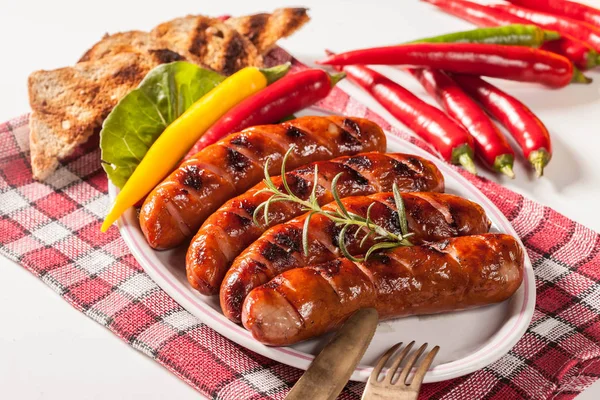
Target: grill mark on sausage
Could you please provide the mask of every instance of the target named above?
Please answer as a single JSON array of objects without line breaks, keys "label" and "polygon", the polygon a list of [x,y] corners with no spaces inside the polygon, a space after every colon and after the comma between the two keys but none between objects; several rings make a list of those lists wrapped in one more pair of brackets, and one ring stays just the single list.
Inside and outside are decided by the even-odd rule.
[{"label": "grill mark on sausage", "polygon": [[359,171],[352,167],[346,162],[348,160],[344,160],[340,162],[335,162],[339,165],[341,165],[344,170],[349,172],[353,177],[357,179],[357,183],[363,186],[373,185],[376,191],[381,191],[382,189],[381,185],[378,179],[372,174],[377,171],[370,171],[367,169],[365,169],[359,172]]},{"label": "grill mark on sausage", "polygon": [[335,257],[339,257],[339,250],[337,246],[337,242],[332,243],[332,236],[330,229],[335,229],[335,224],[332,223],[331,225],[325,225],[325,229],[320,229],[320,228],[309,230],[309,237],[311,241],[316,241],[320,247],[330,252]]},{"label": "grill mark on sausage", "polygon": [[422,173],[424,171],[425,167],[421,160],[417,158],[413,157],[408,157],[406,160],[408,164],[410,164],[416,172]]},{"label": "grill mark on sausage", "polygon": [[242,198],[244,199],[239,202],[239,208],[240,208],[245,211],[248,215],[253,215],[258,205],[251,201],[253,199],[251,198]]},{"label": "grill mark on sausage", "polygon": [[[342,228],[342,226],[338,225],[334,225],[332,228],[330,235],[331,243],[335,248],[339,248],[339,239]],[[346,234],[346,238],[350,235]]]},{"label": "grill mark on sausage", "polygon": [[266,241],[265,246],[260,253],[267,261],[273,264],[273,267],[277,269],[279,265],[285,264],[291,257],[289,253],[285,250],[279,246],[269,241]]},{"label": "grill mark on sausage", "polygon": [[341,142],[341,146],[343,146],[349,149],[354,149],[359,152],[361,146],[362,146],[361,142],[347,130],[346,129],[342,129],[342,131],[340,135]]},{"label": "grill mark on sausage", "polygon": [[[301,199],[307,198],[312,190],[312,180],[310,182],[298,174],[299,171],[296,170],[286,174],[287,183],[294,194],[298,197],[303,198]],[[287,179],[289,178],[293,178],[293,180]]]},{"label": "grill mark on sausage", "polygon": [[185,176],[183,180],[182,179],[182,184],[195,190],[195,191],[199,191],[203,185],[203,181],[201,176],[201,172],[200,167],[199,169],[197,165],[191,164],[184,167],[183,168]]},{"label": "grill mark on sausage", "polygon": [[[235,209],[230,210],[230,215],[237,220],[237,225],[233,225],[238,229],[238,227],[244,228],[252,224],[253,222],[251,219],[238,213],[237,213]],[[227,229],[228,233],[230,232],[230,229]]]},{"label": "grill mark on sausage", "polygon": [[246,171],[251,165],[251,160],[249,159],[241,153],[229,147],[225,146],[226,150],[226,165],[232,169],[237,173],[241,173]]},{"label": "grill mark on sausage", "polygon": [[291,138],[296,139],[304,137],[307,135],[304,131],[299,128],[291,124],[286,127],[286,135]]},{"label": "grill mark on sausage", "polygon": [[[458,227],[448,203],[442,200],[438,202],[435,198],[431,196],[427,193],[415,193],[413,196],[418,198],[431,205],[431,206],[436,212],[440,213],[449,227]],[[455,228],[455,232],[457,231]]]},{"label": "grill mark on sausage", "polygon": [[229,143],[238,146],[248,148],[252,147],[250,141],[249,143],[248,137],[244,133],[240,133],[240,134],[236,136],[229,141]]},{"label": "grill mark on sausage", "polygon": [[359,125],[353,120],[347,118],[343,120],[343,124],[345,128],[346,127],[350,129],[357,135],[354,136],[362,136],[362,133]]},{"label": "grill mark on sausage", "polygon": [[301,252],[301,240],[302,232],[299,230],[291,227],[284,232],[280,231],[274,236],[274,240],[277,245],[287,247],[290,251],[295,252]]},{"label": "grill mark on sausage", "polygon": [[367,169],[372,167],[372,162],[369,157],[370,156],[364,155],[359,155],[357,156],[353,156],[346,159],[345,164],[353,166],[356,166],[363,169]]},{"label": "grill mark on sausage", "polygon": [[392,164],[393,170],[397,173],[403,175],[401,176],[416,177],[417,175],[416,171],[408,166],[406,162],[402,162],[395,159],[392,159]]},{"label": "grill mark on sausage", "polygon": [[336,121],[330,121],[334,124],[340,129],[340,138],[341,146],[345,147],[348,149],[353,149],[359,152],[362,145],[361,136],[361,132],[360,128],[357,123],[353,120],[347,118],[342,121],[341,124]]},{"label": "grill mark on sausage", "polygon": [[366,178],[359,172],[357,170],[346,164],[340,164],[343,168],[345,173],[349,175],[353,182],[361,186],[368,186],[370,182],[367,178]]}]

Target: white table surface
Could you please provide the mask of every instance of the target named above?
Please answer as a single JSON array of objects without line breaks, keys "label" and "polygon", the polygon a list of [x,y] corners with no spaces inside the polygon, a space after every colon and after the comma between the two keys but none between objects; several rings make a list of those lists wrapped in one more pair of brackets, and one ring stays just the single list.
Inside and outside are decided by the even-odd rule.
[{"label": "white table surface", "polygon": [[[260,11],[268,11],[284,5],[308,5],[311,9],[312,22],[282,45],[306,62],[322,57],[322,49],[327,48],[338,51],[369,46],[390,44],[429,35],[471,28],[469,24],[436,11],[433,7],[414,1],[303,0],[213,1],[139,1],[107,0],[96,2],[60,0],[31,2],[1,0],[0,5],[0,39],[2,51],[0,82],[0,121],[28,112],[26,80],[31,70],[52,69],[74,63],[82,53],[105,33],[134,29],[148,29],[165,20],[191,13],[240,15]],[[75,310],[41,282],[16,264],[0,257],[0,315],[3,319],[0,337],[0,397],[28,399],[135,398],[198,398],[197,393],[150,359],[130,348],[110,332]],[[557,92],[536,86],[502,82],[502,86],[528,104],[548,126],[553,134],[555,155],[543,179],[535,180],[520,162],[516,168],[517,180],[499,179],[508,187],[553,208],[595,230],[600,231],[600,213],[596,210],[600,193],[600,169],[598,165],[600,146],[600,73],[594,72],[596,82],[589,86],[573,85]],[[396,72],[393,76],[425,99],[423,92],[409,77]],[[577,397],[582,400],[600,398],[600,382]],[[600,0],[592,0],[588,2],[600,6]],[[361,98],[381,111],[366,97]],[[363,96],[358,90],[351,88],[353,93]],[[351,87],[343,81],[343,88]]]}]

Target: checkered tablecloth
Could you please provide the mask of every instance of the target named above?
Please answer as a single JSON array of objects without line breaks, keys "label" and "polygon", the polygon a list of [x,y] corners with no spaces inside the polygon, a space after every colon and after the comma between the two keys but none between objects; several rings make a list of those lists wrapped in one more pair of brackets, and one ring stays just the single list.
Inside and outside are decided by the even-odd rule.
[{"label": "checkered tablecloth", "polygon": [[[222,337],[186,311],[157,286],[144,272],[130,253],[114,226],[105,234],[100,234],[100,226],[108,205],[107,179],[100,166],[100,153],[96,142],[92,142],[67,161],[44,183],[33,181],[29,164],[28,117],[24,116],[0,125],[0,254],[16,261],[49,286],[74,307],[118,335],[126,343],[155,360],[206,396],[217,399],[282,399],[301,374],[299,370],[283,365],[251,352]],[[573,398],[600,376],[600,236],[554,211],[489,181],[466,174],[467,178],[495,203],[511,222],[526,246],[536,274],[537,302],[532,324],[511,352],[495,363],[470,375],[452,380],[423,386],[422,398],[441,399],[524,399]],[[424,143],[393,128],[385,121],[339,89],[335,90],[321,106],[334,112],[374,119],[386,129],[424,148]],[[342,393],[341,399],[360,399],[364,384],[350,382]]]}]

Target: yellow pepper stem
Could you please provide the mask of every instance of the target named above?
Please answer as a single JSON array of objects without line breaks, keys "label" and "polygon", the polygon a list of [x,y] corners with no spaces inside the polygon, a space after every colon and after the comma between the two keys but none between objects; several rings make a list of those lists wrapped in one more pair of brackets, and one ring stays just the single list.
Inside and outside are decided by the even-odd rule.
[{"label": "yellow pepper stem", "polygon": [[270,83],[284,76],[290,68],[289,63],[272,68],[260,70],[255,67],[246,67],[228,78],[196,102],[178,118],[169,125],[150,148],[142,160],[117,196],[114,203],[101,228],[102,232],[106,231],[126,210],[144,197],[169,174],[181,159],[204,133],[222,116],[235,105],[266,87]]}]

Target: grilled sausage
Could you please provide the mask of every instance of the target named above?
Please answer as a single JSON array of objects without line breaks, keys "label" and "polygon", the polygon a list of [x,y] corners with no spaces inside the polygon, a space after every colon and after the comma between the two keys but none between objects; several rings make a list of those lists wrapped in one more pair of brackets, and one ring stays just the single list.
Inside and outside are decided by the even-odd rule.
[{"label": "grilled sausage", "polygon": [[[245,298],[252,289],[266,283],[276,276],[290,269],[319,264],[341,257],[338,242],[341,227],[322,214],[313,215],[309,223],[308,230],[309,252],[305,255],[302,246],[302,233],[307,213],[288,222],[272,227],[235,259],[224,279],[220,289],[220,304],[225,316],[235,322],[240,322],[242,305]],[[405,212],[409,230],[414,235],[408,239],[414,244],[420,244],[426,241],[438,241],[446,238],[487,233],[491,224],[482,207],[477,204],[458,196],[440,193],[407,193],[401,195],[405,205]],[[374,204],[369,215],[374,223],[395,234],[401,234],[398,216],[393,193],[379,193],[371,196],[349,197],[342,200],[347,211],[366,218],[369,205]],[[376,242],[369,237],[361,248],[360,243],[365,234],[355,235],[356,229],[346,231],[345,240],[347,251],[353,255],[363,254]],[[323,206],[323,210],[338,210],[336,202]]]},{"label": "grilled sausage", "polygon": [[250,292],[243,305],[242,322],[257,340],[268,345],[288,345],[317,336],[337,328],[356,310],[366,307],[375,307],[382,319],[446,312],[486,305],[503,301],[510,297],[520,286],[523,274],[523,253],[521,247],[513,237],[503,234],[486,234],[482,235],[453,238],[427,245],[398,248],[376,256],[364,263],[357,263],[341,258],[318,266],[292,269]]},{"label": "grilled sausage", "polygon": [[[187,254],[186,263],[188,282],[204,295],[216,294],[231,263],[243,250],[255,240],[269,227],[286,221],[303,213],[302,209],[296,204],[284,202],[273,203],[269,210],[269,226],[257,225],[252,222],[252,215],[257,206],[271,197],[270,193],[257,193],[266,186],[262,182],[244,194],[227,202],[216,212],[207,219],[192,241]],[[317,197],[320,204],[327,204],[333,200],[330,189],[332,179],[338,174],[344,172],[338,183],[338,190],[342,197],[371,194],[381,191],[391,191],[395,182],[402,191],[443,191],[444,185],[443,177],[433,163],[412,155],[397,154],[368,153],[350,157],[343,157],[333,160],[315,163],[286,173],[286,179],[292,191],[300,198],[307,199],[312,190],[315,164],[318,169],[318,180]],[[273,182],[283,190],[280,177],[274,177]]]},{"label": "grilled sausage", "polygon": [[270,158],[270,173],[275,173],[280,169],[283,156],[292,144],[296,145],[288,160],[289,167],[294,168],[314,161],[325,160],[344,155],[351,155],[366,151],[384,151],[386,147],[385,135],[378,125],[366,119],[331,116],[327,117],[303,117],[276,125],[256,126],[228,136],[219,142],[206,148],[184,163],[151,192],[142,206],[140,214],[140,226],[150,246],[156,249],[166,249],[175,247],[194,235],[206,218],[227,200],[244,192],[263,178],[263,168],[266,160]]}]

